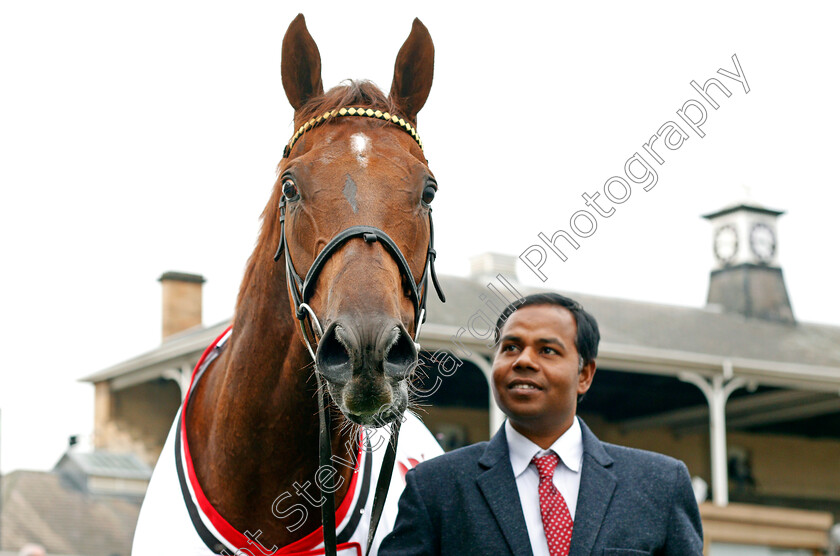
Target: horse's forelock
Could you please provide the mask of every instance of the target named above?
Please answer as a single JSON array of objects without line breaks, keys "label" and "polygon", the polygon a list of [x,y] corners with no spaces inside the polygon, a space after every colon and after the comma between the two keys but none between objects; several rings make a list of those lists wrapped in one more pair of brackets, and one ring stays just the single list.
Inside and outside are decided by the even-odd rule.
[{"label": "horse's forelock", "polygon": [[[332,88],[322,95],[314,98],[307,102],[298,112],[295,116],[295,130],[311,119],[327,112],[345,107],[368,108],[401,116],[399,109],[386,94],[381,91],[378,86],[368,80],[347,80]],[[283,164],[282,160],[277,166],[278,177]],[[388,125],[383,120],[382,125]]]},{"label": "horse's forelock", "polygon": [[381,91],[373,82],[366,80],[347,80],[332,88],[322,95],[314,98],[307,102],[297,113],[295,119],[295,129],[305,122],[326,112],[345,107],[359,107],[393,113],[402,116],[397,108],[386,94]]}]

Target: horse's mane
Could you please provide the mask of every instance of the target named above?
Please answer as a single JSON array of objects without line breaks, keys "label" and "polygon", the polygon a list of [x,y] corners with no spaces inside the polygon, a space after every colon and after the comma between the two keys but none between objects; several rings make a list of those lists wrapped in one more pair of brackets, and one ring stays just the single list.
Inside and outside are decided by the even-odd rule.
[{"label": "horse's mane", "polygon": [[295,128],[314,117],[321,115],[326,112],[345,107],[360,107],[400,114],[393,102],[373,82],[366,80],[347,80],[332,88],[322,95],[309,100],[298,112],[295,119]]}]

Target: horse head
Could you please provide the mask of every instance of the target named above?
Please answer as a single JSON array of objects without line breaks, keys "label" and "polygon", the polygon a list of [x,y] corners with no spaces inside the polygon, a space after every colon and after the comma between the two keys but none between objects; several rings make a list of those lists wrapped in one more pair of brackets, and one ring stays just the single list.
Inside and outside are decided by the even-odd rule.
[{"label": "horse head", "polygon": [[417,365],[418,351],[414,339],[422,320],[428,266],[432,263],[430,205],[438,186],[427,164],[415,126],[417,114],[426,101],[432,83],[434,47],[426,27],[416,18],[411,32],[397,56],[391,90],[387,96],[370,82],[350,82],[323,93],[319,50],[300,14],[291,24],[284,38],[281,71],[284,90],[295,111],[295,133],[280,164],[275,189],[285,230],[277,256],[285,258],[292,309],[306,325],[300,328],[335,404],[349,420],[362,425],[382,425],[399,417],[408,405],[408,376]]}]

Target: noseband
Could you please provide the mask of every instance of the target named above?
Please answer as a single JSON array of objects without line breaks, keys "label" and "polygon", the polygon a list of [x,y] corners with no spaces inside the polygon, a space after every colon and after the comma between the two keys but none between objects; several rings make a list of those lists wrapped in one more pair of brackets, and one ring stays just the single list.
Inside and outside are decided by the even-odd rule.
[{"label": "noseband", "polygon": [[[441,301],[446,302],[433,265],[436,257],[432,216],[429,206],[429,240],[423,272],[419,284],[415,281],[412,271],[404,255],[388,234],[377,227],[361,225],[347,228],[333,237],[317,255],[303,280],[296,271],[289,252],[285,224],[287,199],[282,193],[279,205],[279,219],[281,227],[281,238],[273,260],[278,261],[285,251],[285,267],[288,287],[302,331],[304,340],[311,357],[315,362],[317,345],[323,333],[320,323],[309,303],[313,295],[318,277],[329,258],[352,239],[361,237],[366,243],[379,242],[395,261],[402,277],[410,286],[410,297],[414,306],[415,344],[419,350],[418,340],[421,326],[425,322],[428,279],[430,275],[436,292]],[[295,143],[305,132],[334,118],[350,116],[380,119],[397,125],[412,137],[422,149],[422,144],[415,128],[398,116],[377,110],[351,107],[336,109],[312,119],[301,126],[284,149],[284,158],[288,158]],[[384,505],[396,455],[396,448],[401,420],[397,417],[392,426],[391,437],[377,482],[371,516],[366,554],[370,553],[374,536]],[[331,465],[330,414],[321,375],[317,372],[319,403],[319,452],[320,466]],[[325,556],[336,556],[336,546],[334,496],[327,494],[322,508],[322,521],[324,537]],[[309,337],[305,324],[307,316],[313,339]]]},{"label": "noseband", "polygon": [[[420,329],[425,319],[426,294],[428,278],[431,275],[433,285],[441,301],[445,301],[445,297],[439,284],[434,267],[436,252],[433,246],[434,234],[431,207],[429,207],[429,219],[430,239],[424,269],[419,284],[415,282],[410,266],[396,243],[381,229],[371,226],[353,226],[342,231],[332,238],[316,257],[305,278],[301,279],[292,262],[285,237],[285,222],[286,200],[285,195],[279,205],[281,228],[281,240],[274,258],[277,262],[281,256],[281,252],[285,252],[287,284],[296,309],[296,315],[302,325],[308,315],[310,319],[310,327],[315,334],[315,345],[323,333],[319,322],[309,304],[314,292],[317,279],[328,259],[350,240],[361,236],[366,243],[379,242],[396,262],[402,276],[410,286],[410,297],[414,306],[415,343],[419,336]],[[315,355],[307,333],[304,328],[304,338],[314,361]]]}]

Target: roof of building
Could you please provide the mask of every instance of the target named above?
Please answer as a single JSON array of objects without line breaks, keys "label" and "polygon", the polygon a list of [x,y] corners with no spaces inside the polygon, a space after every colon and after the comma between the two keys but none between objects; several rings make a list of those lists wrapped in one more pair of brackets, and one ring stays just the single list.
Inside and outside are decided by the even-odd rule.
[{"label": "roof of building", "polygon": [[[581,303],[598,321],[603,343],[642,347],[731,358],[739,358],[835,368],[840,373],[840,327],[807,323],[783,324],[705,308],[695,308],[583,294],[562,292]],[[488,293],[486,285],[470,279],[447,276],[442,281],[447,297],[446,305],[435,298],[429,300],[429,322],[457,327],[466,326],[469,317],[484,306],[479,296]],[[516,284],[517,289],[524,295],[545,290]]]},{"label": "roof of building", "polygon": [[74,464],[84,475],[129,479],[149,480],[153,470],[135,455],[130,453],[90,452],[80,452],[70,451],[65,453],[55,466],[57,471],[68,464]]},{"label": "roof of building", "polygon": [[37,543],[43,545],[49,554],[83,554],[87,556],[128,556],[140,507],[140,502],[116,497],[93,497],[67,484],[58,474],[38,471],[15,471],[3,476],[2,503],[2,547],[7,550],[18,549],[27,543]]},{"label": "roof of building", "polygon": [[702,215],[703,218],[707,219],[711,219],[741,210],[765,214],[772,216],[779,216],[786,213],[783,211],[766,208],[757,203],[749,201],[750,202],[744,202],[736,203],[723,209]]},{"label": "roof of building", "polygon": [[[840,384],[840,327],[806,323],[784,324],[706,308],[696,308],[575,293],[566,294],[579,301],[598,321],[602,337],[601,356],[638,357],[644,362],[654,355],[662,361],[671,361],[676,365],[687,362],[701,366],[720,368],[720,362],[725,359],[757,373],[786,373],[789,381],[804,373],[811,381],[824,383],[832,387]],[[429,295],[427,322],[421,334],[421,340],[435,334],[439,340],[447,337],[461,327],[467,327],[471,316],[481,309],[492,319],[497,318],[485,305],[481,296],[488,294],[486,284],[471,278],[440,276],[447,301],[444,305],[433,295]],[[183,333],[153,350],[81,379],[90,382],[112,379],[126,373],[170,362],[176,356],[201,350],[230,323],[226,321],[213,326]],[[516,289],[524,295],[546,290],[517,284]],[[497,288],[504,292],[504,288],[497,283]]]}]

